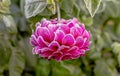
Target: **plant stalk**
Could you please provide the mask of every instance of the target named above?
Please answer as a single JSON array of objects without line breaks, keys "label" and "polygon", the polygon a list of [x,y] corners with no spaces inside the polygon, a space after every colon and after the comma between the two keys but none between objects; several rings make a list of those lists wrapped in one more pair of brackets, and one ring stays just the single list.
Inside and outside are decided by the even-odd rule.
[{"label": "plant stalk", "polygon": [[59,23],[61,18],[60,7],[59,2],[55,0],[56,7],[57,13],[57,17]]}]

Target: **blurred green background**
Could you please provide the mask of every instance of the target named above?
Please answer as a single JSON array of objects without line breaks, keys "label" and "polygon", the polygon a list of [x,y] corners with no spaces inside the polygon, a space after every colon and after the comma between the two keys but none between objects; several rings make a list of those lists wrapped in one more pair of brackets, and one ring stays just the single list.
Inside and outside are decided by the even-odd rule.
[{"label": "blurred green background", "polygon": [[[54,2],[48,4],[43,10],[43,11],[39,12],[34,16],[32,16],[34,14],[29,14],[31,17],[26,19],[25,15],[25,11],[24,7],[27,6],[25,3],[25,0],[5,0],[0,0],[0,76],[120,76],[120,0],[100,0],[88,0],[61,0],[60,4],[61,14],[62,18],[67,19],[69,19],[75,17],[82,23],[84,23],[86,28],[91,32],[91,42],[90,49],[87,53],[86,51],[86,56],[80,58],[75,60],[71,60],[59,62],[57,62],[53,60],[49,61],[39,57],[32,54],[32,47],[29,43],[29,39],[36,22],[40,21],[43,17],[49,19],[56,18],[57,14],[55,12],[54,6]],[[26,10],[28,14],[36,8],[31,7]],[[38,1],[38,2],[33,2],[34,6],[39,4],[39,1],[43,1],[44,0],[33,0],[34,1]],[[93,9],[90,9],[89,5],[91,4]],[[26,0],[27,1],[32,1],[32,0]],[[96,16],[92,17],[91,16],[95,15]],[[46,0],[49,1],[53,1],[51,0]],[[32,4],[28,4],[28,5],[32,5]]]}]

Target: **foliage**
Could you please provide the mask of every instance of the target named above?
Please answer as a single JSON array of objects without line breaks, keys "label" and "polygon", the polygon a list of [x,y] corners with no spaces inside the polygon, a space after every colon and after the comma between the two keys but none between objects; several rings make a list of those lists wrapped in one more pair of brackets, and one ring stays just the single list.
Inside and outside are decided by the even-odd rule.
[{"label": "foliage", "polygon": [[[54,18],[58,17],[56,15],[55,4],[54,0],[4,0],[0,0],[0,76],[120,76],[120,8],[119,10],[120,4],[120,0],[68,0],[58,0],[56,1],[60,2],[61,14],[62,18],[68,19],[70,18],[77,17],[80,22],[85,24],[86,28],[91,31],[91,43],[90,50],[87,52],[85,57],[80,57],[79,59],[60,62],[57,62],[53,60],[49,61],[35,56],[31,53],[32,48],[29,44],[29,38],[31,34],[31,30],[33,30],[35,26],[35,23],[39,21],[44,17],[48,19]],[[25,11],[24,9],[25,6]]]}]

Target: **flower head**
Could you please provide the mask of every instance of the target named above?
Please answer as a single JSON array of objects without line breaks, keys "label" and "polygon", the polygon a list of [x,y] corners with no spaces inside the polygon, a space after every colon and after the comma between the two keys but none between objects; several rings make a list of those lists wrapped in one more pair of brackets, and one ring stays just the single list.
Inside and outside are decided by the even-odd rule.
[{"label": "flower head", "polygon": [[88,32],[85,28],[84,24],[79,23],[77,19],[75,18],[67,20],[61,19],[61,20],[58,24],[57,19],[45,20],[47,19],[42,19],[42,21],[37,23],[36,25],[36,29],[34,33],[31,35],[30,42],[33,47],[34,47],[32,51],[34,53],[32,54],[37,54],[41,57],[43,57],[47,59],[54,59],[58,61],[64,60],[75,59],[81,56],[84,56],[86,51],[89,49],[90,39],[90,32]]}]

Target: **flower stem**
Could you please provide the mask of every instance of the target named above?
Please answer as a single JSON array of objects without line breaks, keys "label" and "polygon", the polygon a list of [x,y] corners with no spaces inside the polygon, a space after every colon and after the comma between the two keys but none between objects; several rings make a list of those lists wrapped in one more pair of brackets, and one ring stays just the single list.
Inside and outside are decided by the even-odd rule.
[{"label": "flower stem", "polygon": [[52,65],[52,61],[51,59],[49,63],[50,69],[50,71],[48,76],[52,76],[53,70]]},{"label": "flower stem", "polygon": [[57,18],[59,23],[61,18],[60,10],[60,6],[58,1],[56,0],[55,1],[57,13]]}]

